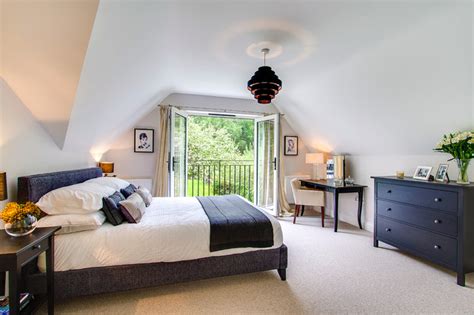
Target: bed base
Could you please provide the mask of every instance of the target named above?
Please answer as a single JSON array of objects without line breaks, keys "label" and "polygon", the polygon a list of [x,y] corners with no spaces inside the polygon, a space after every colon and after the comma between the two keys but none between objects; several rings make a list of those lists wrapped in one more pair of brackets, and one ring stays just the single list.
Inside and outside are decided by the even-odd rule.
[{"label": "bed base", "polygon": [[[210,257],[192,260],[166,263],[155,263],[91,268],[68,271],[55,272],[55,297],[60,300],[73,297],[130,290],[191,281],[226,276],[272,270],[277,270],[282,281],[286,280],[287,257],[287,247],[283,245],[275,249],[253,251],[240,254]],[[35,294],[41,294],[45,287],[46,278],[44,273],[33,273],[26,276],[26,289]]]}]

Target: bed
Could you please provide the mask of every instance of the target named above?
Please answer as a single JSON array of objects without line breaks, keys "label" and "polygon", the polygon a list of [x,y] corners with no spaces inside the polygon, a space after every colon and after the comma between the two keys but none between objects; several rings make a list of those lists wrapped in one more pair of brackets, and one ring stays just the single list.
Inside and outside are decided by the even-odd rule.
[{"label": "bed", "polygon": [[[60,299],[77,296],[120,291],[216,277],[272,270],[277,270],[281,280],[286,280],[287,256],[287,248],[283,243],[281,228],[277,220],[266,214],[271,220],[274,238],[273,246],[266,248],[235,248],[209,252],[209,221],[196,198],[155,198],[152,204],[139,224],[127,224],[115,226],[106,223],[99,229],[55,236],[55,296]],[[18,201],[23,202],[29,201],[37,202],[43,195],[52,190],[102,176],[100,168],[84,169],[27,176],[18,178]],[[33,293],[40,292],[46,280],[43,274],[35,261],[26,268],[25,275],[27,289]],[[126,250],[122,244],[127,244]]]}]

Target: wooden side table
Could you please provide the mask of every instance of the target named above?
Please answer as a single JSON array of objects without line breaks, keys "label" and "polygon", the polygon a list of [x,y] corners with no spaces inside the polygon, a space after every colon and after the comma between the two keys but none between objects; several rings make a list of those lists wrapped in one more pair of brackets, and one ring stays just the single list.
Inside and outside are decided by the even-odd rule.
[{"label": "wooden side table", "polygon": [[30,314],[34,312],[41,304],[47,300],[48,304],[48,314],[54,314],[54,233],[62,227],[50,227],[46,228],[37,228],[34,232],[29,235],[21,237],[12,237],[6,234],[5,230],[0,230],[0,272],[9,271],[9,291],[10,315],[20,314],[20,305],[19,304],[20,294],[24,288],[24,284],[21,278],[22,267],[29,262],[39,256],[42,252],[46,252],[46,268],[47,286],[45,295],[35,295],[35,299],[31,301],[21,313]]}]

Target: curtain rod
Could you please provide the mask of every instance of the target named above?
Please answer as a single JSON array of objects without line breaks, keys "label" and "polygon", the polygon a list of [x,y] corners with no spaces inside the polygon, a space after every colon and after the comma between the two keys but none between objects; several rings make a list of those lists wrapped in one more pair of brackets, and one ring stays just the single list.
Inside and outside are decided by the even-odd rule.
[{"label": "curtain rod", "polygon": [[[190,110],[197,111],[203,111],[210,112],[223,113],[244,114],[258,115],[258,116],[275,114],[279,114],[283,117],[285,115],[277,112],[259,112],[240,110],[217,109],[215,108],[197,107],[187,106],[183,106],[168,104],[168,106],[173,107],[180,109]],[[164,105],[166,104],[161,104],[157,106]]]}]

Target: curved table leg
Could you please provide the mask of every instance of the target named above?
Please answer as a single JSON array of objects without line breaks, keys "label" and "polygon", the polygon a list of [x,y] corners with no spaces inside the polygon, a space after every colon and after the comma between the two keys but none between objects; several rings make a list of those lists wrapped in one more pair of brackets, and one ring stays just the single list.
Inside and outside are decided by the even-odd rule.
[{"label": "curved table leg", "polygon": [[359,228],[362,229],[361,218],[362,211],[363,195],[363,190],[360,190],[358,193],[358,220]]},{"label": "curved table leg", "polygon": [[335,190],[333,194],[334,202],[334,232],[337,232],[338,226],[338,192],[336,191]]}]

